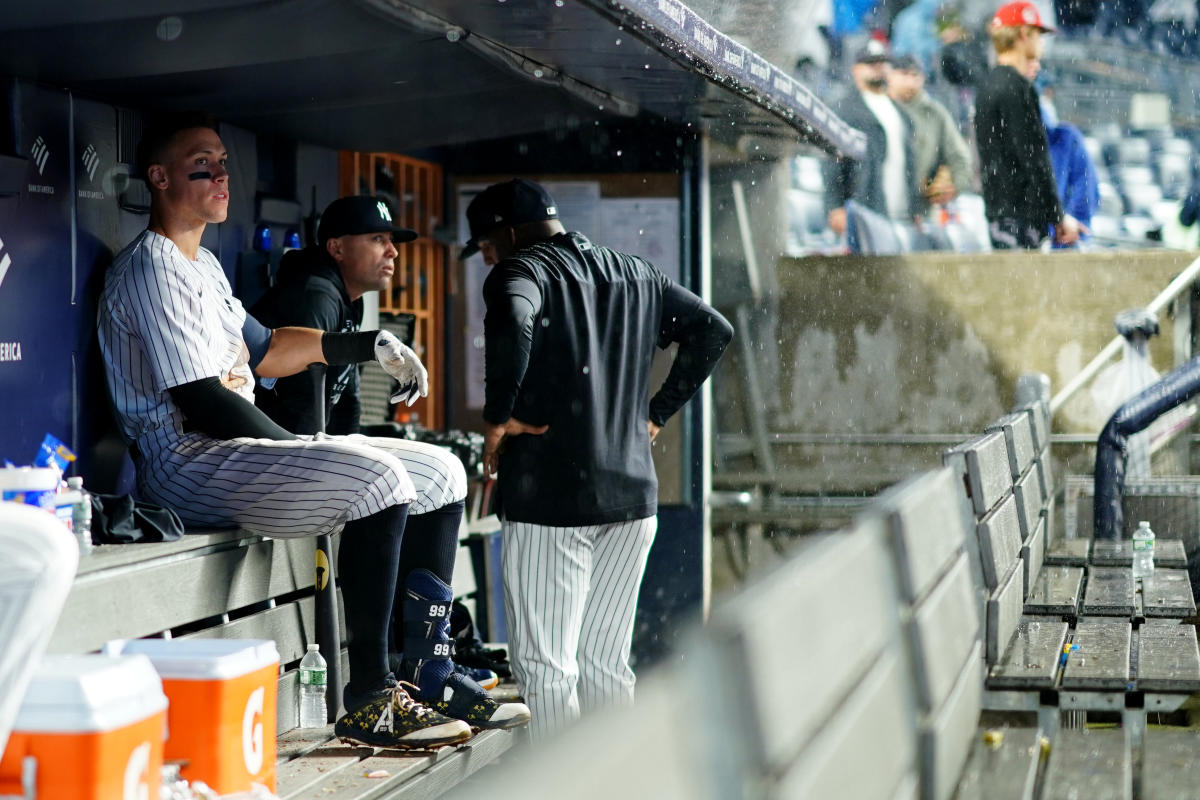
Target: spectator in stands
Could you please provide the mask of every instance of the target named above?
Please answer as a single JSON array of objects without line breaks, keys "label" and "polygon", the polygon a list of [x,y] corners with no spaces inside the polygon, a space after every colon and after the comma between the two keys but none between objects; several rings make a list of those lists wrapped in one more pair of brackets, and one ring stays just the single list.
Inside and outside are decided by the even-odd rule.
[{"label": "spectator in stands", "polygon": [[[388,635],[395,596],[401,540],[410,505],[444,506],[448,485],[409,474],[386,439],[301,437],[282,429],[252,403],[254,378],[291,376],[313,363],[344,365],[374,359],[402,384],[401,396],[427,393],[427,375],[417,356],[387,331],[329,332],[299,327],[268,329],[243,310],[215,256],[200,244],[207,224],[224,222],[228,212],[230,176],[227,151],[211,122],[190,115],[150,121],[138,149],[138,170],[152,194],[148,228],[116,256],[107,273],[96,316],[110,396],[124,439],[131,444],[141,497],[173,508],[188,526],[246,527],[265,535],[286,538],[342,531],[338,572],[359,576],[341,586],[347,626],[350,681],[342,693],[347,712],[334,725],[337,736],[373,746],[407,748],[453,743],[470,737],[472,726],[413,701],[392,673],[388,661]],[[478,714],[480,706],[498,707],[490,698],[448,679],[441,700],[451,702],[463,716]]]},{"label": "spectator in stands", "polygon": [[1200,218],[1200,173],[1193,180],[1192,184],[1182,204],[1179,215],[1179,223],[1185,227],[1189,227],[1195,224]]},{"label": "spectator in stands", "polygon": [[833,0],[833,19],[832,32],[837,42],[845,37],[854,35],[863,31],[866,18],[878,6],[878,0]]},{"label": "spectator in stands", "polygon": [[1043,34],[1054,30],[1044,25],[1036,8],[1025,0],[1017,0],[998,9],[989,28],[998,64],[988,75],[977,97],[975,127],[985,205],[993,247],[1000,249],[1037,249],[1053,225],[1055,242],[1069,246],[1079,239],[1080,224],[1062,210],[1049,153],[1049,146],[1036,92],[1027,75],[1031,61],[1040,61]]},{"label": "spectator in stands", "polygon": [[1145,34],[1153,27],[1149,17],[1150,0],[1102,0],[1095,4],[1096,30],[1102,35],[1111,35],[1127,44],[1144,47]]},{"label": "spectator in stands", "polygon": [[939,38],[942,44],[940,51],[940,67],[943,80],[940,97],[951,111],[961,131],[969,131],[974,105],[975,93],[988,72],[987,55],[981,43],[964,27],[957,12],[951,11],[939,16],[937,23]]},{"label": "spectator in stands", "polygon": [[[1046,124],[1050,155],[1060,199],[1065,213],[1079,222],[1079,241],[1087,240],[1090,236],[1091,221],[1099,206],[1100,197],[1098,177],[1092,160],[1086,149],[1082,132],[1072,124],[1047,119]],[[1054,247],[1070,247],[1068,243],[1056,241]]]},{"label": "spectator in stands", "polygon": [[850,200],[894,220],[911,220],[923,205],[915,174],[911,123],[904,111],[886,95],[889,54],[884,45],[872,40],[857,54],[852,73],[856,90],[849,93],[837,107],[837,113],[846,122],[864,133],[867,139],[866,155],[861,159],[837,159],[827,162],[825,169],[826,205],[829,210],[828,225],[840,236],[846,231],[846,202]]},{"label": "spectator in stands", "polygon": [[948,110],[925,92],[925,71],[914,56],[904,55],[895,59],[888,75],[888,95],[910,116],[913,132],[914,172],[921,194],[922,205],[913,211],[923,216],[931,205],[945,205],[960,193],[969,190],[972,178],[970,151]]},{"label": "spectator in stands", "polygon": [[[1027,74],[1040,92],[1040,109],[1047,133],[1051,161],[1059,197],[1065,212],[1080,222],[1080,241],[1090,238],[1091,221],[1099,206],[1100,199],[1098,178],[1093,161],[1086,148],[1083,133],[1073,124],[1060,122],[1053,103],[1049,76],[1040,70],[1040,61],[1032,60]],[[1064,248],[1073,246],[1055,242],[1054,248]]]},{"label": "spectator in stands", "polygon": [[1164,225],[1163,234],[1163,245],[1177,249],[1185,250],[1196,249],[1200,244],[1200,229],[1196,224],[1200,217],[1200,175],[1196,175],[1185,197],[1181,203],[1177,219],[1171,224]]},{"label": "spectator in stands", "polygon": [[891,31],[891,45],[893,56],[909,56],[915,59],[923,74],[928,74],[933,67],[941,47],[937,32],[936,19],[940,0],[914,0],[911,4],[899,12],[894,19]]},{"label": "spectator in stands", "polygon": [[1197,12],[1196,0],[1155,0],[1149,7],[1147,14],[1149,19],[1154,23],[1154,38],[1161,48],[1167,52],[1184,56],[1194,55],[1195,51]]},{"label": "spectator in stands", "polygon": [[[473,691],[495,687],[497,676],[489,670],[469,670],[450,659],[449,614],[453,598],[451,587],[467,488],[466,474],[458,457],[444,447],[417,441],[390,439],[389,449],[409,471],[445,488],[437,494],[438,503],[413,504],[402,537],[390,644],[391,666],[398,678],[418,687],[415,699],[436,706],[445,681],[430,682],[431,673],[455,674],[479,684]],[[333,201],[322,213],[315,246],[290,251],[283,256],[275,285],[255,304],[250,313],[270,329],[299,326],[338,333],[359,332],[363,318],[363,295],[389,288],[398,254],[396,244],[416,240],[417,232],[395,226],[390,205],[380,197],[350,196]],[[354,435],[360,432],[359,368],[356,363],[326,369],[322,418],[318,413],[315,389],[307,372],[256,386],[256,404],[284,429],[296,434]],[[414,618],[409,600],[418,595],[423,598],[422,610],[434,605],[445,612],[435,621],[423,616]],[[430,638],[446,647],[436,660],[402,657],[426,648]],[[508,727],[523,715],[501,714]],[[433,623],[433,636],[413,632]],[[356,575],[339,574],[341,581],[356,581]],[[489,721],[482,727],[498,727]]]}]

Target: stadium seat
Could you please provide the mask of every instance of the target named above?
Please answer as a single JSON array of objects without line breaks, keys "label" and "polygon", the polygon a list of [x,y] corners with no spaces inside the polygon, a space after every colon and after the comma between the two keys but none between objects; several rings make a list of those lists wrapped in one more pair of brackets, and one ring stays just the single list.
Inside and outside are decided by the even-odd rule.
[{"label": "stadium seat", "polygon": [[1098,187],[1100,196],[1099,213],[1117,219],[1124,211],[1124,204],[1119,193],[1112,183],[1104,182],[1100,182]]},{"label": "stadium seat", "polygon": [[1161,228],[1160,224],[1150,217],[1142,214],[1130,214],[1123,217],[1121,221],[1126,234],[1131,237],[1137,239],[1145,239],[1150,231],[1157,230]]},{"label": "stadium seat", "polygon": [[1150,164],[1151,148],[1150,141],[1142,137],[1130,137],[1122,140],[1117,146],[1118,162],[1122,165],[1146,165]]},{"label": "stadium seat", "polygon": [[1133,186],[1147,185],[1155,183],[1153,171],[1147,164],[1137,165],[1122,164],[1115,171],[1115,175],[1123,190]]},{"label": "stadium seat", "polygon": [[1105,214],[1099,214],[1094,216],[1091,222],[1091,228],[1093,236],[1105,239],[1111,239],[1120,238],[1122,234],[1121,225],[1121,219],[1117,216],[1112,216]]},{"label": "stadium seat", "polygon": [[1159,180],[1164,196],[1180,200],[1186,193],[1191,183],[1192,173],[1190,156],[1185,156],[1181,154],[1164,152],[1158,159]]},{"label": "stadium seat", "polygon": [[1161,188],[1155,183],[1129,185],[1123,188],[1129,206],[1130,213],[1148,215],[1155,206],[1163,200],[1163,193]]}]

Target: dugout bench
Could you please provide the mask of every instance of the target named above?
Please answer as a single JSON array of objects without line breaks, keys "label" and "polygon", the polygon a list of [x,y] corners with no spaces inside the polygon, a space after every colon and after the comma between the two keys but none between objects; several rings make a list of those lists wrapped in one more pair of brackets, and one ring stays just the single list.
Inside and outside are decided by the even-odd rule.
[{"label": "dugout bench", "polygon": [[[111,639],[150,637],[178,638],[273,639],[280,653],[277,717],[277,792],[284,800],[312,797],[346,799],[369,797],[433,798],[510,749],[515,738],[512,731],[483,731],[461,745],[432,752],[402,752],[343,746],[333,738],[332,725],[316,730],[296,729],[298,663],[315,635],[314,564],[316,537],[272,539],[244,531],[191,532],[176,542],[99,546],[82,558],[72,590],[48,647],[50,653],[84,653],[97,651]],[[465,537],[460,543],[453,584],[455,596],[474,612],[474,599],[479,589]],[[389,778],[365,779],[363,774],[380,769],[389,771]],[[343,676],[349,670],[344,649],[340,654]],[[333,536],[335,552],[340,536]],[[338,624],[344,635],[344,618]]]}]

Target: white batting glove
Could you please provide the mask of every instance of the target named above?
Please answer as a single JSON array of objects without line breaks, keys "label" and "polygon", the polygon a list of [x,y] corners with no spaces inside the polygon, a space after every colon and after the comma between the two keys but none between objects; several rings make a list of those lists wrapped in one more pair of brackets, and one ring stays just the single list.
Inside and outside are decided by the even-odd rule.
[{"label": "white batting glove", "polygon": [[375,356],[385,371],[399,382],[399,389],[390,399],[392,403],[406,402],[411,407],[419,397],[428,396],[428,376],[425,368],[413,350],[405,345],[392,333],[380,330],[375,341]]}]

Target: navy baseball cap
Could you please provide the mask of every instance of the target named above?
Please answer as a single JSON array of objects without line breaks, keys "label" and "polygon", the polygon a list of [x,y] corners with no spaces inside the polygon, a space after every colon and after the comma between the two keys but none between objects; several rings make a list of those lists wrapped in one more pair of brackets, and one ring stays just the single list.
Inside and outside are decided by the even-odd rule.
[{"label": "navy baseball cap", "polygon": [[890,59],[888,48],[885,44],[875,39],[870,39],[865,46],[860,49],[855,55],[854,59],[854,63],[887,63]]},{"label": "navy baseball cap", "polygon": [[925,75],[925,70],[922,64],[914,55],[909,54],[905,54],[893,58],[891,62],[893,69],[905,72],[913,72]]},{"label": "navy baseball cap", "polygon": [[328,240],[345,235],[390,232],[395,243],[414,241],[420,235],[415,231],[394,225],[391,205],[383,198],[364,195],[342,197],[334,201],[322,213],[318,228],[317,241],[323,246]]},{"label": "navy baseball cap", "polygon": [[499,227],[516,226],[532,222],[558,219],[557,207],[552,197],[541,184],[525,179],[517,178],[506,182],[491,185],[477,195],[468,206],[467,217],[471,236],[458,258],[465,259],[479,251],[479,240],[486,238],[488,233]]}]

